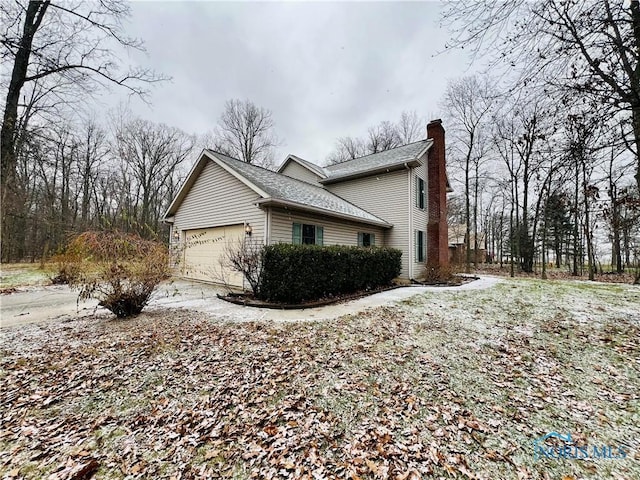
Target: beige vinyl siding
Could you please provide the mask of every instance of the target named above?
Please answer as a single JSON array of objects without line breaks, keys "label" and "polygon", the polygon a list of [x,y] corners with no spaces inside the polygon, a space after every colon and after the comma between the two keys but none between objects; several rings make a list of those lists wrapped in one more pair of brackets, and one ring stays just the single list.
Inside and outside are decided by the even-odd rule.
[{"label": "beige vinyl siding", "polygon": [[376,234],[376,244],[380,246],[387,246],[402,250],[402,270],[401,277],[409,279],[409,253],[413,243],[410,239],[409,232],[409,199],[407,198],[409,186],[409,170],[404,169],[394,172],[327,185],[327,189],[350,202],[386,221],[393,224],[393,228],[384,231],[384,242],[380,242]]},{"label": "beige vinyl siding", "polygon": [[281,173],[290,177],[309,183],[318,185],[318,181],[320,177],[308,169],[302,166],[295,161],[291,160],[287,164],[285,168]]},{"label": "beige vinyl siding", "polygon": [[264,235],[265,213],[254,204],[261,198],[258,194],[239,180],[212,161],[208,161],[175,214],[174,228],[182,232],[180,238],[184,239],[184,230],[200,229],[249,223],[251,224],[253,238],[263,242]]},{"label": "beige vinyl siding", "polygon": [[271,216],[271,243],[292,243],[292,223],[310,224],[322,226],[324,230],[323,235],[323,245],[343,245],[358,246],[358,233],[363,232],[375,234],[376,244],[381,245],[380,241],[383,237],[384,233],[384,229],[367,225],[335,219],[328,217],[289,210],[273,208]]},{"label": "beige vinyl siding", "polygon": [[[427,232],[428,214],[428,183],[426,163],[427,156],[425,154],[421,159],[423,163],[422,165],[412,169],[412,193],[412,204],[411,211],[413,218],[412,224],[415,231],[419,230],[425,232],[425,246],[427,241],[426,232]],[[424,211],[417,206],[417,183],[416,179],[417,175],[425,181],[425,190],[426,194]],[[414,253],[413,260],[414,260],[413,273],[414,278],[421,278],[423,275],[426,262],[426,254],[425,257],[425,262],[418,263]],[[416,248],[414,245],[414,251]]]}]

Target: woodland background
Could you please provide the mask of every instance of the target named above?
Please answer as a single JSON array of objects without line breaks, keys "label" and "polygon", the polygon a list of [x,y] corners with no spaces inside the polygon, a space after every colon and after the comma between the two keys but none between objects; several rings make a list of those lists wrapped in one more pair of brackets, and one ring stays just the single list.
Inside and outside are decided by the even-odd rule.
[{"label": "woodland background", "polygon": [[[640,253],[640,62],[640,10],[637,2],[547,0],[534,2],[456,1],[440,19],[451,31],[451,48],[470,48],[486,68],[485,74],[452,79],[440,105],[447,136],[448,174],[455,192],[449,196],[449,221],[466,226],[466,270],[483,259],[510,266],[512,271],[535,272],[552,264],[576,275],[605,270],[621,272],[638,268]],[[92,100],[108,88],[148,98],[151,86],[167,79],[163,74],[122,64],[122,51],[144,49],[141,41],[127,37],[123,22],[129,14],[127,2],[69,3],[20,1],[0,4],[3,116],[1,145],[2,231],[1,262],[38,261],[59,252],[72,234],[92,229],[116,229],[167,242],[168,230],[160,219],[202,148],[211,148],[271,169],[283,160],[272,156],[280,141],[272,112],[246,99],[229,99],[206,136],[196,136],[171,126],[137,118],[124,107],[98,113]],[[318,163],[333,163],[391,148],[424,138],[428,119],[410,110],[400,116],[369,127],[364,136],[336,138],[334,152],[325,159],[308,159]],[[471,251],[486,249],[485,259],[476,258]]]}]

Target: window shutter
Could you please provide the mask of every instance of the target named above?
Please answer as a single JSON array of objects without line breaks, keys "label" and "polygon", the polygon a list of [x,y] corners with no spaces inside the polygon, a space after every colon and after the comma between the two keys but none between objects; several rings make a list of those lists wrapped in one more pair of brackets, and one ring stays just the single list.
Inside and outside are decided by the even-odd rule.
[{"label": "window shutter", "polygon": [[362,247],[364,242],[363,241],[363,235],[365,235],[361,232],[360,232],[357,234],[358,238],[358,246]]},{"label": "window shutter", "polygon": [[323,227],[321,226],[316,226],[316,245],[323,246]]},{"label": "window shutter", "polygon": [[292,243],[295,244],[301,244],[302,242],[302,225],[298,223],[293,223],[292,234]]},{"label": "window shutter", "polygon": [[371,242],[371,246],[375,246],[375,234],[371,234],[370,236]]},{"label": "window shutter", "polygon": [[416,251],[415,260],[416,263],[421,263],[425,261],[426,255],[426,246],[425,235],[423,231],[415,231],[415,253]]},{"label": "window shutter", "polygon": [[417,197],[416,195],[417,204],[418,208],[423,209],[425,208],[425,182],[422,178],[418,177],[416,177],[417,182],[416,187],[417,192],[416,193]]},{"label": "window shutter", "polygon": [[419,262],[419,254],[420,250],[419,241],[419,233],[416,229],[414,232],[415,256],[414,262]]}]

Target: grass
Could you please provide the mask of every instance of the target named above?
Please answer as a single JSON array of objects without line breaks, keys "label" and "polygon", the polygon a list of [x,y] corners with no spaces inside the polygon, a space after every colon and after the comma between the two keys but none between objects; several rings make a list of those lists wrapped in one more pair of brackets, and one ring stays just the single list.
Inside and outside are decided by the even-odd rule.
[{"label": "grass", "polygon": [[[314,475],[326,478],[544,478],[640,478],[640,288],[631,286],[513,278],[487,290],[444,291],[422,294],[393,306],[377,308],[331,321],[291,323],[226,323],[189,311],[154,311],[125,322],[85,318],[74,322],[31,325],[5,330],[0,345],[0,418],[0,477],[17,469],[23,478],[39,478],[81,467],[90,457],[100,463],[95,478],[169,477],[198,478],[310,478]],[[623,459],[534,459],[533,440],[552,431],[571,434],[576,446],[621,446],[628,455]],[[34,458],[33,450],[46,452]]]},{"label": "grass", "polygon": [[42,269],[38,263],[26,263],[6,264],[0,265],[0,289],[6,289],[24,286],[40,285],[49,283],[49,280],[52,270],[48,268]]}]

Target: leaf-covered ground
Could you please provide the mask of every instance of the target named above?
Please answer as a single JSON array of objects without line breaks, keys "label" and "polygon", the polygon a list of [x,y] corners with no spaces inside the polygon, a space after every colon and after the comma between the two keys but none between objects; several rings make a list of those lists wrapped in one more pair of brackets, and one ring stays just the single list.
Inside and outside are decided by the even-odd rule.
[{"label": "leaf-covered ground", "polygon": [[[288,323],[258,322],[224,323],[206,315],[166,309],[147,313],[128,321],[86,319],[3,329],[0,352],[0,477],[5,478],[386,478],[403,479],[460,477],[484,479],[535,478],[640,478],[640,288],[627,286],[511,279],[489,290],[429,292],[399,304],[329,321]],[[533,440],[552,431],[571,434],[576,446],[613,446],[625,450],[627,457],[590,460],[534,458]]]}]

